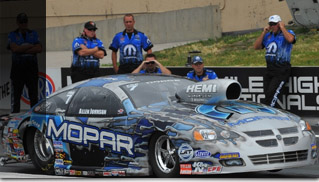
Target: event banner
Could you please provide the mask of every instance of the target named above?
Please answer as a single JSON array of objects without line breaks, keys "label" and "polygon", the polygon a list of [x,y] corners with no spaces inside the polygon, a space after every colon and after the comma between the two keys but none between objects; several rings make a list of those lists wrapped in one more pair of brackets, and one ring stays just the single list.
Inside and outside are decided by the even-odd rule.
[{"label": "event banner", "polygon": [[[293,67],[291,76],[288,83],[284,87],[282,90],[282,96],[278,98],[278,104],[280,108],[302,116],[319,116],[319,94],[318,96],[319,88],[319,82],[318,77],[319,71],[319,67]],[[265,97],[263,90],[263,76],[266,71],[266,67],[206,67],[212,69],[216,72],[219,78],[236,79],[242,86],[242,92],[241,99],[246,100],[258,102],[262,102]],[[167,67],[176,75],[185,76],[192,68],[188,67]],[[70,83],[69,79],[66,78],[70,76],[70,68],[62,68],[61,73],[61,78],[62,88]],[[102,68],[103,75],[107,75],[114,74],[112,68]]]}]

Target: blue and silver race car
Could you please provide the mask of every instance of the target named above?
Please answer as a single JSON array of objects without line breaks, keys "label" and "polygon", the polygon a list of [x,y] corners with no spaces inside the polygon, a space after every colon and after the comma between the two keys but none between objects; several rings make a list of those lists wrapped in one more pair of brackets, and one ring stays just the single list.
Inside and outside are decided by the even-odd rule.
[{"label": "blue and silver race car", "polygon": [[53,172],[57,175],[108,176],[137,176],[154,175],[158,177],[174,177],[180,175],[190,175],[217,174],[274,170],[311,165],[317,163],[317,147],[314,133],[309,124],[296,115],[258,103],[239,100],[241,92],[241,86],[236,80],[219,79],[197,82],[178,76],[156,75],[135,75],[129,74],[101,77],[76,83],[59,90],[35,106],[25,114],[7,116],[0,119],[0,139],[5,151],[6,157],[21,162],[32,161],[35,166],[42,171]]}]

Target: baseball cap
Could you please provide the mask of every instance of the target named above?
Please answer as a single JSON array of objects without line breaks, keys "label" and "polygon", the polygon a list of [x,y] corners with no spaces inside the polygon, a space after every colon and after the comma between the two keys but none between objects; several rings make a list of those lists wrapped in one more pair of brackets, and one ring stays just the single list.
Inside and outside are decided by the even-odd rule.
[{"label": "baseball cap", "polygon": [[95,30],[99,29],[97,28],[95,23],[93,21],[89,21],[85,23],[84,28],[85,28],[89,30]]},{"label": "baseball cap", "polygon": [[273,15],[269,17],[269,22],[272,22],[277,23],[281,21],[281,19],[279,15]]},{"label": "baseball cap", "polygon": [[199,56],[194,56],[192,62],[192,64],[201,63],[203,63],[203,59]]},{"label": "baseball cap", "polygon": [[22,23],[27,23],[28,22],[28,18],[26,14],[24,13],[20,13],[19,15],[18,13],[16,20],[17,18],[17,22]]}]

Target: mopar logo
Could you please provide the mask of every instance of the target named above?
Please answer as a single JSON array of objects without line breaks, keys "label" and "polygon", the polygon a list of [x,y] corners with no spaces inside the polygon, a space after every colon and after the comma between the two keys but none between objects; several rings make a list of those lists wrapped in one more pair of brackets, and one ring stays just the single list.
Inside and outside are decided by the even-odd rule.
[{"label": "mopar logo", "polygon": [[106,147],[109,147],[112,151],[120,154],[122,149],[126,150],[129,156],[134,156],[133,151],[133,140],[130,136],[103,129],[100,129],[96,127],[87,125],[83,125],[79,123],[64,121],[57,127],[54,121],[51,117],[48,121],[48,124],[46,134],[47,138],[56,138],[54,139],[62,138],[62,140],[69,143],[73,143],[79,145],[89,146],[89,143],[93,144],[97,144],[101,150],[105,150]]},{"label": "mopar logo", "polygon": [[186,90],[186,93],[206,93],[217,92],[217,85],[209,84],[210,85],[203,84],[199,84],[201,85],[189,85]]},{"label": "mopar logo", "polygon": [[193,152],[194,154],[192,147],[189,145],[185,143],[186,144],[182,144],[178,150],[178,154],[181,160],[184,161],[188,161],[192,159],[193,157]]},{"label": "mopar logo", "polygon": [[136,47],[134,45],[130,44],[128,46],[127,44],[124,48],[124,56],[127,57],[136,56],[137,52]]}]

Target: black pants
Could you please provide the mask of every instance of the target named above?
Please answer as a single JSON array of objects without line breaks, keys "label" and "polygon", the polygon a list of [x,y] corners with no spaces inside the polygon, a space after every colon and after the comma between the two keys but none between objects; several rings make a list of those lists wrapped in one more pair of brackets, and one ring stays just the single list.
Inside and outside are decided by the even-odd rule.
[{"label": "black pants", "polygon": [[72,68],[71,69],[71,77],[72,83],[74,83],[85,80],[97,77],[101,76],[100,75],[100,74],[99,70],[96,70],[91,72],[87,72],[79,70]]},{"label": "black pants", "polygon": [[38,77],[36,76],[31,76],[33,77],[28,76],[24,78],[15,78],[11,79],[11,111],[12,113],[16,113],[20,112],[20,101],[24,86],[25,84],[27,88],[30,101],[30,107],[33,107],[38,101]]},{"label": "black pants", "polygon": [[126,65],[120,65],[119,68],[117,75],[118,74],[132,73],[139,65],[140,64],[124,64]]},{"label": "black pants", "polygon": [[264,89],[265,97],[264,104],[269,105],[273,107],[278,107],[277,101],[278,97],[282,95],[283,89],[285,84],[289,79],[289,77],[291,73],[291,68],[289,65],[289,67],[277,69],[270,69],[272,70],[267,69],[267,71],[265,75],[264,76]]}]

